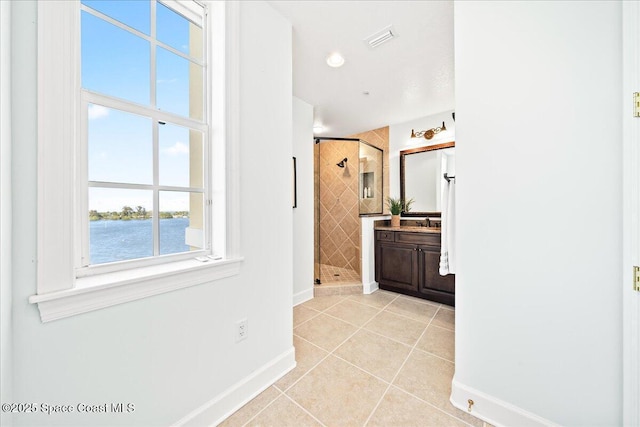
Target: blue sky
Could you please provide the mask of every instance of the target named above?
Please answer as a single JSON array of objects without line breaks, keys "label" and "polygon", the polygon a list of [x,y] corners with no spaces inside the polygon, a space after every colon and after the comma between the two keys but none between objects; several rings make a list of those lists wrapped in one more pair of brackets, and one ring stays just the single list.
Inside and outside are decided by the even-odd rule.
[{"label": "blue sky", "polygon": [[[151,104],[150,42],[84,11],[81,18],[82,32],[82,87],[90,90],[145,105]],[[96,181],[153,184],[153,172],[152,119],[115,110],[99,105],[89,104],[88,144],[89,180]],[[185,116],[189,116],[189,61],[161,47],[156,47],[156,108]],[[189,129],[170,123],[159,126],[159,171],[160,185],[189,186]],[[150,35],[150,6],[148,1],[106,1],[82,0],[83,4],[103,13],[145,34]],[[134,207],[140,205],[149,210],[153,209],[150,191],[132,190],[90,189],[89,208],[101,211],[120,211],[125,204]],[[189,53],[189,21],[157,2],[157,39],[182,52]],[[161,210],[188,210],[188,193],[164,193],[160,195]]]}]

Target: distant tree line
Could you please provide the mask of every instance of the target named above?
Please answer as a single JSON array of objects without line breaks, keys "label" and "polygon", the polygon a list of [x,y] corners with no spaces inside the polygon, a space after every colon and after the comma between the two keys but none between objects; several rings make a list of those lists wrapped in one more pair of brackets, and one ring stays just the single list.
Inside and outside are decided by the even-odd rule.
[{"label": "distant tree line", "polygon": [[[138,206],[134,209],[129,206],[124,206],[120,212],[113,211],[109,212],[99,212],[95,210],[89,210],[89,217],[90,221],[107,220],[139,220],[150,219],[153,215],[153,211],[147,211],[143,206]],[[189,218],[189,211],[173,211],[171,212],[160,212],[159,215],[160,219],[181,218]]]}]

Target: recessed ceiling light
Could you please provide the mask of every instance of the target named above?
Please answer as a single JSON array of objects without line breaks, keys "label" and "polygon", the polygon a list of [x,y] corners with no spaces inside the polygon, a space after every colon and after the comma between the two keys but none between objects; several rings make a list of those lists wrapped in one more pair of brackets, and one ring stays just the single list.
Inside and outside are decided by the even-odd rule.
[{"label": "recessed ceiling light", "polygon": [[340,54],[336,52],[337,53],[332,53],[327,59],[326,61],[329,66],[335,68],[340,67],[344,64],[345,60]]},{"label": "recessed ceiling light", "polygon": [[314,125],[313,128],[313,133],[315,134],[320,133],[324,131],[324,127],[321,125]]}]

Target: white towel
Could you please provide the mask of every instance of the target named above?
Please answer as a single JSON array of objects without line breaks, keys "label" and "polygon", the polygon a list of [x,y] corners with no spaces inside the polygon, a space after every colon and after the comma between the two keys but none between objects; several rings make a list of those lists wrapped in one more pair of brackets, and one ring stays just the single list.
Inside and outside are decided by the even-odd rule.
[{"label": "white towel", "polygon": [[444,187],[442,203],[441,242],[441,255],[439,271],[440,275],[455,274],[455,185],[455,179],[451,179]]}]

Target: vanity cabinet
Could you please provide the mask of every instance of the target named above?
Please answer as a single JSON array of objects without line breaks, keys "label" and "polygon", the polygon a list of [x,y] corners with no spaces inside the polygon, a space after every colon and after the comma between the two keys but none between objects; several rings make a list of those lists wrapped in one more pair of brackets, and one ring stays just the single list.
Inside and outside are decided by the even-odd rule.
[{"label": "vanity cabinet", "polygon": [[455,275],[440,276],[439,272],[440,252],[440,233],[409,232],[403,231],[375,230],[375,278],[381,289],[389,290],[434,301],[453,306],[455,305]]}]

